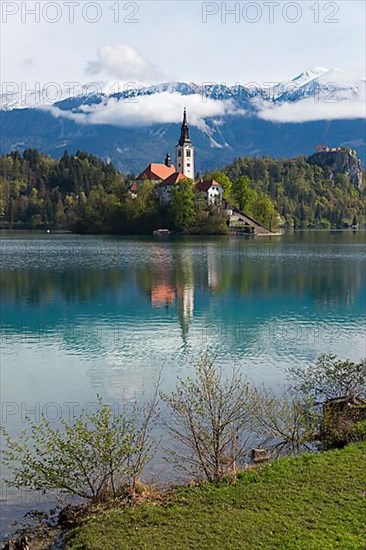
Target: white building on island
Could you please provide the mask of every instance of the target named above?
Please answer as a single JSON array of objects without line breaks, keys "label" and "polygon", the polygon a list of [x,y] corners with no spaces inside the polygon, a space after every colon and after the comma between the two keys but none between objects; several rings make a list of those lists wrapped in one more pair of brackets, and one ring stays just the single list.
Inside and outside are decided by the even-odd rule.
[{"label": "white building on island", "polygon": [[196,183],[196,189],[201,196],[206,199],[208,205],[218,204],[222,202],[223,196],[223,189],[221,185],[216,181],[212,179],[202,179]]}]

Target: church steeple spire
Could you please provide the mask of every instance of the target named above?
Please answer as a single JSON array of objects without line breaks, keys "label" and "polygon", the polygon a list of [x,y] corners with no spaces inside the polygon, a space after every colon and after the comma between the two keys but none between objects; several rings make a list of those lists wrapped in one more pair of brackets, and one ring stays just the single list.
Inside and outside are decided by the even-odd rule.
[{"label": "church steeple spire", "polygon": [[183,117],[183,121],[181,127],[181,131],[179,140],[176,147],[176,162],[177,172],[183,173],[186,178],[194,179],[194,147],[190,140],[189,133],[189,129],[187,121],[187,113],[184,107]]},{"label": "church steeple spire", "polygon": [[183,121],[181,127],[181,131],[180,138],[178,143],[181,147],[182,146],[186,143],[190,143],[189,130],[189,128],[187,122],[187,117],[186,108],[184,108],[183,119]]}]

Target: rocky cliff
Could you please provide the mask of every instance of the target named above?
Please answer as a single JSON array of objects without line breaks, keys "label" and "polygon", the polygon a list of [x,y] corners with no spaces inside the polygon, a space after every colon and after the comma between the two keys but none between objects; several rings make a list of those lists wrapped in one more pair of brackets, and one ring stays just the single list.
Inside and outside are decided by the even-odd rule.
[{"label": "rocky cliff", "polygon": [[350,149],[342,148],[338,148],[340,149],[318,152],[309,157],[307,160],[310,164],[317,165],[323,168],[330,179],[334,179],[339,174],[344,174],[348,176],[350,181],[355,187],[360,188],[362,187],[362,167],[361,160],[357,157],[356,152]]}]

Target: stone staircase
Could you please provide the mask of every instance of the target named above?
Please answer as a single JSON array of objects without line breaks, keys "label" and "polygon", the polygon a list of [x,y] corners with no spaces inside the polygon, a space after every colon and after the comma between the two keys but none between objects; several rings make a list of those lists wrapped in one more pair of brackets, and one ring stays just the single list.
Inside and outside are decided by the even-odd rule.
[{"label": "stone staircase", "polygon": [[240,233],[240,227],[249,226],[251,233],[258,236],[270,236],[275,234],[273,233],[259,222],[254,219],[248,215],[241,211],[231,205],[227,205],[226,209],[230,220],[230,228],[235,232],[236,228]]}]

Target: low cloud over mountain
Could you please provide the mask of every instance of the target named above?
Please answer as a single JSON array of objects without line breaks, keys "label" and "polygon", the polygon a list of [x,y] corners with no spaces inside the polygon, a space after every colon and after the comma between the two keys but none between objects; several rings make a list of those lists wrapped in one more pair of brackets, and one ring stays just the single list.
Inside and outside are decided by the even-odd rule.
[{"label": "low cloud over mountain", "polygon": [[[183,107],[187,108],[191,130],[197,146],[197,155],[203,165],[214,162],[219,165],[241,155],[292,156],[311,153],[319,143],[354,147],[361,155],[365,152],[365,79],[352,76],[341,71],[317,67],[300,74],[292,80],[267,87],[256,85],[244,86],[239,84],[232,86],[212,83],[201,84],[174,82],[146,86],[138,83],[98,84],[91,93],[80,92],[53,103],[45,102],[40,95],[27,106],[19,105],[16,97],[2,97],[3,108],[0,114],[3,126],[1,150],[5,152],[15,148],[34,147],[56,156],[65,150],[84,149],[115,161],[121,168],[133,165],[136,171],[149,161],[160,161],[168,149],[173,154]],[[112,71],[118,72],[119,63],[113,53],[105,57]],[[155,70],[143,62],[134,69],[142,75]],[[89,70],[103,69],[97,63]],[[136,52],[132,51],[130,60],[134,58]],[[124,70],[129,71],[128,62]]]}]

